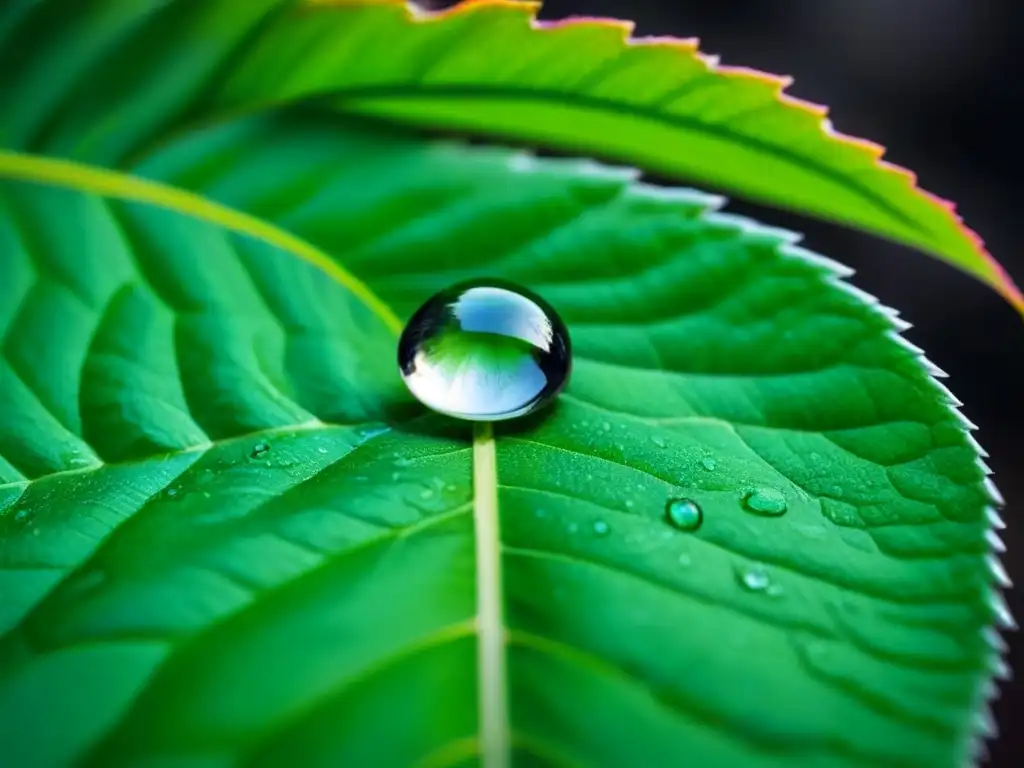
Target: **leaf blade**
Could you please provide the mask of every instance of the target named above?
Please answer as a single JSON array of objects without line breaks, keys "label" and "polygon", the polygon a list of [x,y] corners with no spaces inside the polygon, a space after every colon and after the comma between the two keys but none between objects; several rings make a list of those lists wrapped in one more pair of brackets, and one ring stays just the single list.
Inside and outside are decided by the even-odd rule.
[{"label": "leaf blade", "polygon": [[[571,388],[548,418],[497,440],[506,582],[513,749],[582,763],[636,761],[638,732],[650,764],[669,758],[768,765],[784,747],[809,764],[892,764],[924,756],[952,766],[967,740],[974,692],[996,654],[977,630],[990,624],[984,484],[962,426],[916,356],[890,338],[893,320],[830,282],[835,270],[787,245],[786,237],[717,213],[704,194],[655,190],[589,164],[531,160],[501,151],[422,142],[382,127],[297,114],[265,116],[183,137],[197,166],[231,142],[247,160],[200,184],[176,146],[148,159],[138,171],[277,223],[326,253],[343,254],[348,268],[405,316],[431,291],[469,274],[494,273],[534,286],[555,303],[572,326],[578,360]],[[464,514],[383,555],[380,525],[413,525],[439,477],[468,499],[468,442],[409,427],[363,441],[348,428],[316,426],[294,437],[290,412],[263,405],[287,435],[270,435],[271,460],[296,466],[264,467],[251,454],[263,434],[227,419],[189,384],[186,398],[213,447],[184,470],[189,499],[150,498],[100,559],[79,551],[58,564],[79,571],[58,591],[38,585],[47,605],[28,624],[44,658],[77,639],[130,635],[142,626],[172,642],[174,659],[154,675],[112,732],[92,734],[98,764],[171,754],[240,756],[270,763],[298,740],[310,764],[367,759],[373,742],[388,745],[384,760],[400,766],[451,741],[467,750],[476,726],[475,650],[466,641],[393,668],[438,686],[451,679],[456,702],[416,701],[416,731],[402,742],[385,714],[404,678],[384,675],[365,687],[343,687],[376,637],[348,626],[377,610],[400,624],[393,640],[411,642],[473,615],[472,537]],[[222,252],[176,213],[118,209],[149,276],[186,317],[182,296],[246,322],[220,331],[243,341],[211,350],[181,370],[200,383],[249,344],[244,327],[272,334],[271,314],[293,331],[331,320],[338,301],[370,313],[339,287],[304,282],[311,266],[257,243]],[[0,518],[3,563],[32,564],[25,555],[59,551],[52,536],[104,509],[78,475],[117,486],[114,464],[89,473],[59,473],[28,483],[29,498]],[[326,345],[287,376],[272,370],[269,377],[307,413],[337,419],[336,405],[298,386],[339,351]],[[681,491],[699,498],[708,520],[698,536],[664,535],[660,512],[667,497]],[[790,508],[783,521],[753,518],[738,506],[748,482],[783,490]],[[26,504],[44,510],[50,483],[60,484],[68,502],[48,506],[74,517],[40,521],[38,538],[12,523]],[[718,691],[742,669],[742,684],[768,686],[784,704],[766,712]],[[180,598],[216,598],[208,613],[141,613],[169,587]],[[760,562],[785,591],[780,598],[744,591],[734,571]],[[873,618],[860,629],[838,624],[826,605],[846,596]],[[391,338],[378,323],[372,345],[347,351],[353,367],[371,365]],[[246,589],[255,591],[251,612],[189,646],[219,616],[246,605]],[[302,185],[252,184],[253,169],[286,168]],[[11,650],[21,635],[7,633],[0,648],[0,679],[25,662]],[[751,638],[773,665],[731,651],[722,638]],[[376,388],[338,376],[327,387],[351,400]],[[273,695],[232,698],[252,685],[251,669],[277,670],[262,682]],[[360,323],[327,326],[344,350],[358,342]],[[326,564],[273,538],[274,532],[327,551]],[[325,429],[338,436],[341,464],[315,450]],[[258,280],[261,301],[245,302],[240,258]],[[338,730],[343,712],[375,713],[355,730]],[[113,571],[91,599],[84,591],[97,569]],[[847,507],[828,505],[833,495],[878,526],[868,534]],[[825,531],[828,545],[800,546],[807,528]],[[381,495],[394,471],[416,486]],[[856,735],[872,728],[887,737],[866,746]],[[39,748],[40,733],[25,729],[18,737]],[[262,370],[250,366],[240,380],[259,383]],[[230,401],[246,401],[246,387],[232,387]],[[564,694],[578,688],[592,695],[583,703]]]}]

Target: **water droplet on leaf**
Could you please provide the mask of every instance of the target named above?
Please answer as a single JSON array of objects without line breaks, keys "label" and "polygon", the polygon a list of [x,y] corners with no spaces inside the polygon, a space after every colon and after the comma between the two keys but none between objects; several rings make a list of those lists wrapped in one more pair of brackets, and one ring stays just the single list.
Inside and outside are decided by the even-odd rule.
[{"label": "water droplet on leaf", "polygon": [[570,341],[567,330],[555,311],[539,297],[510,283],[495,280],[462,282],[433,296],[411,317],[400,338],[397,357],[403,379],[414,396],[433,410],[453,417],[481,421],[498,421],[532,413],[552,400],[566,383],[571,367]]},{"label": "water droplet on leaf", "polygon": [[707,471],[714,471],[716,467],[716,463],[715,460],[709,457],[704,457],[706,458],[701,459],[701,466]]},{"label": "water droplet on leaf", "polygon": [[574,534],[578,532],[578,524],[574,522],[570,522],[567,527],[567,529],[570,534]]},{"label": "water droplet on leaf", "polygon": [[254,459],[260,458],[265,454],[270,451],[270,446],[265,442],[260,442],[254,445],[250,453],[250,457]]},{"label": "water droplet on leaf", "polygon": [[26,523],[32,518],[33,514],[30,510],[24,509],[20,509],[14,516],[15,522],[20,523]]},{"label": "water droplet on leaf", "polygon": [[776,489],[768,488],[759,488],[748,492],[743,496],[743,506],[749,511],[755,514],[767,516],[778,516],[784,514],[787,510],[787,503],[783,494]]},{"label": "water droplet on leaf", "polygon": [[657,436],[651,436],[652,443],[659,448],[665,448],[667,444],[664,438]]},{"label": "water droplet on leaf", "polygon": [[593,523],[593,529],[596,536],[602,537],[608,535],[610,532],[610,527],[606,521],[598,520]]},{"label": "water droplet on leaf", "polygon": [[684,531],[691,532],[697,530],[701,525],[703,518],[702,510],[694,501],[683,498],[677,498],[668,500],[666,505],[665,516],[666,521],[675,528]]},{"label": "water droplet on leaf", "polygon": [[771,580],[769,575],[762,565],[758,565],[741,568],[738,573],[738,577],[741,585],[747,590],[757,592],[763,592],[768,590],[771,585]]}]

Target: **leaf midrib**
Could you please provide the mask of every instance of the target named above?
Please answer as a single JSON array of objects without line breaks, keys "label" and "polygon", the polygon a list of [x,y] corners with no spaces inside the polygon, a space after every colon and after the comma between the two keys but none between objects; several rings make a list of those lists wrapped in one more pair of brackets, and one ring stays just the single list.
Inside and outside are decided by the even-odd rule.
[{"label": "leaf midrib", "polygon": [[0,149],[0,179],[45,184],[132,202],[149,204],[185,215],[264,242],[314,266],[348,290],[384,323],[396,336],[404,325],[394,311],[361,280],[324,252],[288,231],[242,211],[219,203],[194,192],[120,171],[63,159]]},{"label": "leaf midrib", "polygon": [[[568,104],[614,115],[636,118],[728,140],[737,144],[791,163],[861,196],[881,212],[921,235],[930,236],[934,233],[869,186],[787,147],[765,141],[733,129],[722,123],[711,123],[682,114],[658,110],[645,105],[623,103],[586,94],[551,88],[528,88],[505,85],[441,84],[416,82],[356,87],[317,94],[303,94],[302,98],[336,99],[340,105],[363,100],[396,98],[413,99],[429,99],[438,95],[475,101],[544,102],[561,106]],[[260,105],[257,110],[269,105]]]}]

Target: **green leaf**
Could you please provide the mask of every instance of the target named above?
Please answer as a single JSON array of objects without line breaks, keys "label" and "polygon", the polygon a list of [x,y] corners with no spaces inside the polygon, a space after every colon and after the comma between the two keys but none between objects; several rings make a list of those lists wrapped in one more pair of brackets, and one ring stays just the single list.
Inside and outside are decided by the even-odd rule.
[{"label": "green leaf", "polygon": [[606,19],[574,19],[553,24],[533,21],[539,4],[514,0],[469,0],[441,13],[424,12],[404,0],[267,0],[145,3],[132,0],[12,0],[0,12],[0,71],[7,73],[0,94],[0,145],[36,153],[65,156],[127,168],[174,132],[188,130],[244,112],[315,100],[318,107],[376,116],[419,126],[451,129],[605,157],[687,182],[699,182],[891,238],[942,258],[993,287],[1023,314],[1024,297],[974,232],[964,226],[951,204],[917,188],[913,173],[882,160],[882,146],[836,133],[824,118],[827,109],[784,94],[790,80],[743,68],[718,66],[717,59],[699,54],[696,40],[630,37],[632,23]]},{"label": "green leaf", "polygon": [[[437,141],[340,114],[337,88],[309,91],[309,76],[390,78],[410,65],[404,42],[424,38],[418,66],[470,67],[456,42],[468,30],[490,55],[501,53],[486,29],[522,28],[520,55],[536,50],[556,84],[576,65],[563,40],[597,34],[590,25],[532,30],[521,5],[487,2],[420,24],[389,2],[318,9],[282,3],[13,0],[0,11],[0,374],[0,765],[432,765],[532,763],[562,765],[958,765],[984,730],[984,703],[993,675],[1005,672],[995,625],[1011,622],[995,588],[1003,574],[992,554],[995,495],[966,424],[918,351],[898,338],[895,315],[839,281],[841,268],[795,246],[793,236],[715,211],[718,200],[696,192],[643,186],[627,171]],[[526,284],[553,302],[571,328],[576,355],[573,382],[551,411],[488,435],[424,413],[403,388],[394,365],[395,331],[426,296],[456,280],[485,273]],[[666,504],[683,499],[699,506],[704,523],[689,533],[666,522]],[[296,108],[227,119],[225,109],[300,100]],[[517,134],[598,152],[615,150],[541,132]],[[634,145],[620,157],[661,169]],[[369,101],[340,100],[345,110],[377,111]],[[445,49],[422,30],[445,32]]]},{"label": "green leaf", "polygon": [[[962,422],[916,352],[898,341],[893,317],[836,280],[837,267],[792,245],[788,235],[713,211],[712,197],[636,184],[629,174],[575,161],[539,161],[505,151],[428,142],[373,126],[299,113],[255,117],[181,137],[147,159],[132,176],[24,155],[22,176],[47,182],[3,184],[0,226],[4,270],[0,490],[0,762],[32,765],[240,762],[262,765],[447,765],[470,759],[503,737],[481,732],[478,703],[505,699],[493,679],[476,673],[476,647],[496,609],[507,632],[507,729],[515,755],[546,763],[590,765],[774,765],[960,764],[976,730],[972,719],[996,664],[987,485]],[[470,274],[492,274],[532,286],[557,305],[572,330],[577,357],[573,382],[552,412],[496,437],[497,478],[477,461],[477,515],[490,488],[499,517],[503,598],[476,585],[487,541],[473,532],[470,441],[462,429],[416,412],[394,371],[391,321],[351,288],[362,284],[404,317],[431,291]],[[689,534],[665,523],[665,504],[687,498],[703,509],[703,526]],[[330,280],[287,245],[293,241],[342,261],[349,282]],[[746,511],[741,499],[756,490],[785,497],[786,514],[766,517]],[[254,217],[293,240],[246,230]]]},{"label": "green leaf", "polygon": [[307,0],[267,26],[214,100],[219,109],[239,110],[309,98],[322,99],[345,112],[379,116],[414,125],[466,131],[606,157],[672,178],[706,183],[756,199],[888,237],[944,259],[990,285],[1024,314],[1024,297],[974,233],[964,226],[951,204],[917,188],[913,173],[881,160],[884,147],[837,133],[825,119],[828,109],[784,94],[791,80],[744,68],[719,66],[716,58],[699,54],[696,39],[630,38],[631,22],[583,18],[554,23],[535,22],[539,3],[510,0],[470,0],[441,13],[425,13],[403,0]]}]

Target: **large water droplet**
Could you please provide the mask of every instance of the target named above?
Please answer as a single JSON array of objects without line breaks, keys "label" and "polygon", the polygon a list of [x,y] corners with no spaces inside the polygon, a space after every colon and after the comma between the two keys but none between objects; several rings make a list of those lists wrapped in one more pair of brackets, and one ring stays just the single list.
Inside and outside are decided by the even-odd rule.
[{"label": "large water droplet", "polygon": [[688,532],[697,530],[701,525],[703,518],[702,510],[694,501],[683,498],[677,498],[668,500],[666,505],[665,516],[667,522],[675,528]]},{"label": "large water droplet", "polygon": [[776,489],[768,488],[759,488],[747,492],[743,498],[743,506],[749,511],[759,515],[770,516],[778,516],[784,514],[787,510],[787,502],[783,494]]},{"label": "large water droplet", "polygon": [[701,466],[707,471],[714,471],[716,467],[716,463],[715,460],[709,457],[701,458]]},{"label": "large water droplet", "polygon": [[567,330],[555,311],[539,297],[513,284],[496,280],[480,280],[461,283],[434,295],[411,317],[401,336],[398,348],[398,362],[404,381],[415,397],[433,410],[459,418],[480,421],[505,420],[533,412],[552,400],[567,382],[571,364],[570,342]]}]

